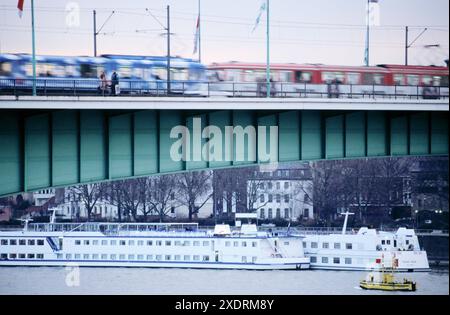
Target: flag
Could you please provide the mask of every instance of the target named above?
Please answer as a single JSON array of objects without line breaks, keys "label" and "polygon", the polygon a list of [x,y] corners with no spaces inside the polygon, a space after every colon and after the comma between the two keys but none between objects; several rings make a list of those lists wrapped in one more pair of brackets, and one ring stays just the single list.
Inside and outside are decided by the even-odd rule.
[{"label": "flag", "polygon": [[376,261],[377,264],[380,264],[381,263],[381,259],[377,258]]},{"label": "flag", "polygon": [[24,0],[18,0],[18,3],[17,7],[19,11],[18,12],[20,19],[22,16],[23,10]]},{"label": "flag", "polygon": [[200,14],[197,19],[196,30],[194,41],[194,49],[193,54],[196,54],[198,49],[198,45],[200,38],[199,39],[200,33]]},{"label": "flag", "polygon": [[369,0],[368,2],[367,9],[367,13],[366,24],[370,26],[380,26],[380,15],[379,0]]},{"label": "flag", "polygon": [[258,14],[254,27],[253,27],[252,32],[252,34],[257,27],[258,26],[261,19],[261,17],[263,13],[266,9],[266,2],[264,1],[261,5],[259,10],[259,14]]}]

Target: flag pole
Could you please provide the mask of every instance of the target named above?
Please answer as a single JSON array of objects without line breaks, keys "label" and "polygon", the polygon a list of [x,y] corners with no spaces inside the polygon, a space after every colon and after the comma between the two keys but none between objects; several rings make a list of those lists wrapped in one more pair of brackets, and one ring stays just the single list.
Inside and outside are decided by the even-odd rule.
[{"label": "flag pole", "polygon": [[366,40],[365,59],[365,66],[369,66],[369,48],[370,42],[369,44],[370,28],[370,0],[367,0],[367,10],[366,35]]},{"label": "flag pole", "polygon": [[266,52],[267,57],[266,66],[266,97],[270,99],[270,33],[269,16],[270,18],[269,11],[269,0],[266,0],[267,21],[266,40],[266,45],[267,45],[266,49],[267,53]]},{"label": "flag pole", "polygon": [[199,63],[201,63],[201,26],[202,28],[201,21],[201,0],[198,0],[198,18],[199,28],[198,33],[199,31],[198,38],[198,48],[199,54],[198,52]]},{"label": "flag pole", "polygon": [[33,91],[32,89],[33,96],[36,96],[37,95],[36,90],[36,63],[35,44],[35,29],[34,10],[34,0],[31,0],[31,5],[32,33],[32,62],[33,82]]}]

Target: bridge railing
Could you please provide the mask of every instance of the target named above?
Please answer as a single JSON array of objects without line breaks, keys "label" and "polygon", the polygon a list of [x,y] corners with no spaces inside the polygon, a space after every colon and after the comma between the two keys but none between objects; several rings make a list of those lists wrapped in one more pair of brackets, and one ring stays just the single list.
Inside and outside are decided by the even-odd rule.
[{"label": "bridge railing", "polygon": [[[397,85],[393,86],[381,85],[337,84],[339,85],[280,82],[272,82],[270,88],[270,96],[278,98],[382,98],[405,99],[449,99],[449,88],[445,86],[409,86]],[[216,82],[194,81],[172,81],[169,94],[166,81],[120,80],[120,95],[135,96],[207,96],[246,97],[267,97],[267,84],[262,82]],[[37,95],[46,96],[64,95],[73,96],[108,96],[114,94],[112,85],[107,80],[106,85],[97,79],[38,78],[36,82]],[[18,79],[0,78],[0,95],[32,95],[33,79]]]}]

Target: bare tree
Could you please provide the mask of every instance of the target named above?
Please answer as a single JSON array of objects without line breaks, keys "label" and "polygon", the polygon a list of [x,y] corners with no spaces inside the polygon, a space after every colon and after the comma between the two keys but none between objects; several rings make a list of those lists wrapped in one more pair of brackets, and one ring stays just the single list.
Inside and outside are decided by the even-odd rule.
[{"label": "bare tree", "polygon": [[179,203],[188,207],[188,217],[189,221],[192,221],[193,215],[197,214],[199,211],[213,195],[211,191],[211,185],[212,171],[197,171],[193,172],[186,172],[180,175],[178,183],[179,194],[178,195],[178,199]]},{"label": "bare tree", "polygon": [[73,195],[77,196],[83,204],[88,216],[88,222],[91,218],[92,212],[98,201],[105,197],[105,185],[102,183],[96,183],[92,184],[75,186],[70,187],[69,190]]},{"label": "bare tree", "polygon": [[150,188],[150,192],[148,196],[147,203],[151,210],[149,211],[156,213],[159,217],[162,223],[164,219],[170,212],[176,201],[175,197],[177,181],[175,175],[164,175],[162,176],[158,176],[151,179]]}]

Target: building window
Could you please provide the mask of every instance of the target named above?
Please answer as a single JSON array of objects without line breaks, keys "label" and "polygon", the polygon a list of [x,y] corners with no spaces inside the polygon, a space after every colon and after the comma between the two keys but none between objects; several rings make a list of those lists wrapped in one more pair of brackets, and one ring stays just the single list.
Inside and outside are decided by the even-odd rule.
[{"label": "building window", "polygon": [[257,247],[257,242],[252,242],[252,247]]},{"label": "building window", "polygon": [[126,241],[124,240],[120,240],[120,244],[121,246],[125,246],[126,245]]},{"label": "building window", "polygon": [[321,261],[323,262],[321,263],[327,264],[328,262],[328,257],[322,257]]},{"label": "building window", "polygon": [[346,243],[346,248],[347,250],[351,250],[352,248],[352,243]]},{"label": "building window", "polygon": [[381,243],[383,245],[385,245],[385,240],[382,240]]},{"label": "building window", "polygon": [[284,201],[285,203],[289,203],[290,199],[290,198],[289,194],[285,194],[284,197]]},{"label": "building window", "polygon": [[[111,246],[116,246],[116,242],[117,244],[116,240],[111,240],[110,243]],[[103,246],[103,242],[102,240],[102,244]]]},{"label": "building window", "polygon": [[311,256],[310,259],[310,263],[317,263],[317,257],[315,256]]},{"label": "building window", "polygon": [[306,248],[307,246],[307,242],[302,242],[303,246],[303,248]]},{"label": "building window", "polygon": [[[272,189],[273,187],[273,186],[272,182],[268,182],[268,189]],[[270,195],[269,196],[270,198]]]},{"label": "building window", "polygon": [[322,242],[322,248],[324,249],[328,249],[329,247],[329,243],[328,242],[324,242],[323,244]]},{"label": "building window", "polygon": [[241,245],[243,246],[241,247],[247,247],[247,244],[244,240]]},{"label": "building window", "polygon": [[311,242],[311,248],[318,248],[318,243],[316,242]]},{"label": "building window", "polygon": [[284,188],[287,189],[289,188],[289,182],[284,182]]},{"label": "building window", "polygon": [[163,241],[160,240],[156,241],[156,246],[162,246],[162,242]]},{"label": "building window", "polygon": [[333,259],[333,263],[336,264],[340,264],[340,258],[338,257],[334,257]]},{"label": "building window", "polygon": [[280,194],[276,194],[276,202],[279,203],[281,202],[281,195]]},{"label": "building window", "polygon": [[268,210],[268,219],[272,219],[273,215],[272,217],[272,210],[270,207]]},{"label": "building window", "polygon": [[260,202],[263,203],[265,202],[265,195],[264,194],[260,194]]},{"label": "building window", "polygon": [[279,190],[280,188],[280,182],[276,182],[276,189]]},{"label": "building window", "polygon": [[286,208],[284,210],[284,215],[285,219],[289,219],[289,210],[290,209]]},{"label": "building window", "polygon": [[263,208],[261,209],[260,210],[260,219],[265,219],[265,209]]},{"label": "building window", "polygon": [[83,244],[84,242],[84,245],[89,245],[90,244],[89,240],[84,240]]},{"label": "building window", "polygon": [[238,241],[234,241],[233,244],[234,247],[238,247],[238,243],[240,243]]},{"label": "building window", "polygon": [[173,214],[175,213],[175,207],[171,207],[171,212],[170,210],[171,214]]},{"label": "building window", "polygon": [[203,246],[209,246],[209,241],[203,241]]},{"label": "building window", "polygon": [[270,194],[268,196],[268,202],[271,203],[273,202],[273,196],[274,195]]},{"label": "building window", "polygon": [[340,249],[341,248],[340,243],[334,243],[334,249]]},{"label": "building window", "polygon": [[352,258],[345,258],[345,264],[352,264]]},{"label": "building window", "polygon": [[277,219],[281,218],[281,210],[282,209],[278,208],[276,210],[276,217]]},{"label": "building window", "polygon": [[[98,245],[99,241],[98,243],[98,240],[93,240],[92,245]],[[102,245],[103,245],[103,244],[102,243]],[[105,243],[105,245],[106,245],[106,244]]]}]

